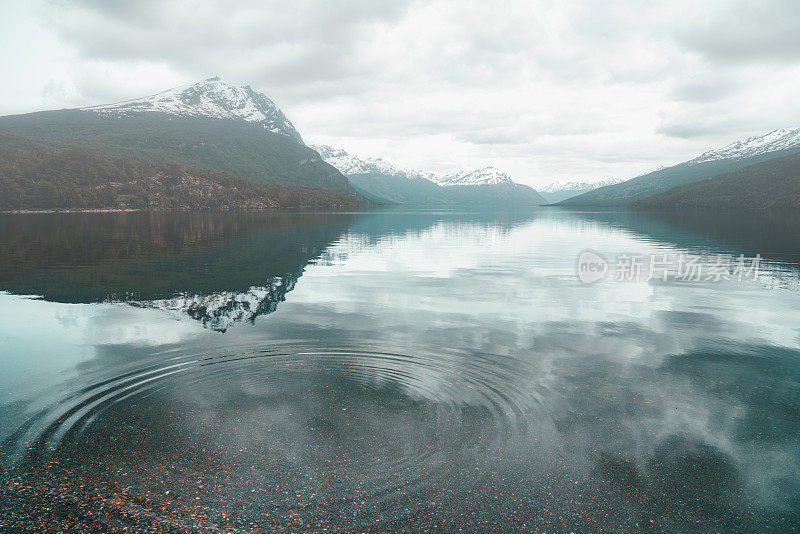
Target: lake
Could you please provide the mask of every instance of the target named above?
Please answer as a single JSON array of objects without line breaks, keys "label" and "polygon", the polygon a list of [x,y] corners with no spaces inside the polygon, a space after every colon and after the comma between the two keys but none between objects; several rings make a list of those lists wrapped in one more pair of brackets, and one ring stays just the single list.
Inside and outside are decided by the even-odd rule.
[{"label": "lake", "polygon": [[800,528],[800,218],[797,214],[649,214],[629,212],[581,212],[543,208],[517,214],[388,210],[352,213],[193,213],[0,215],[0,529],[39,531],[91,530],[153,532],[367,531],[686,532],[784,532]]}]

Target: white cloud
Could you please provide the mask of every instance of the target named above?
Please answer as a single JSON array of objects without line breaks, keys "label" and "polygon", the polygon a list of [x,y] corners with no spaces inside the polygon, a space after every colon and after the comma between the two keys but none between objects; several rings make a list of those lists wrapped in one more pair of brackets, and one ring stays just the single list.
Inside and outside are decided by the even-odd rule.
[{"label": "white cloud", "polygon": [[508,0],[499,3],[441,0],[314,2],[245,2],[237,3],[192,1],[118,3],[40,0],[26,7],[4,7],[0,35],[4,49],[19,50],[0,59],[9,81],[0,86],[0,114],[101,103],[140,96],[213,75],[259,88],[279,103],[308,141],[341,146],[355,153],[381,155],[409,167],[441,170],[491,164],[510,171],[517,180],[539,186],[556,179],[627,177],[688,158],[714,146],[777,127],[800,125],[800,105],[794,97],[800,88],[800,18],[796,2],[781,0],[760,4],[738,0],[677,1],[668,3],[587,1],[573,2]]}]

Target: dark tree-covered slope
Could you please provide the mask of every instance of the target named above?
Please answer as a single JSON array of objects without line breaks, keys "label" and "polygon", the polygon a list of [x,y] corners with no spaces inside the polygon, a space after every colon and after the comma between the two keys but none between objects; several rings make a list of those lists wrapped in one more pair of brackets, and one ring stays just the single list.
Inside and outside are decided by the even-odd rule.
[{"label": "dark tree-covered slope", "polygon": [[338,170],[324,162],[315,151],[285,135],[265,130],[261,125],[240,120],[203,117],[180,117],[157,112],[145,112],[127,115],[106,115],[84,110],[61,110],[0,117],[0,134],[69,142],[92,150],[143,161],[169,161],[190,166],[224,172],[259,184],[297,186],[328,190],[348,194],[354,193],[347,180]]},{"label": "dark tree-covered slope", "polygon": [[222,172],[188,166],[168,161],[132,159],[112,150],[108,154],[101,145],[84,145],[62,141],[25,138],[0,134],[0,210],[85,209],[262,209],[356,207],[359,203],[354,196],[327,190],[256,183]]},{"label": "dark tree-covered slope", "polygon": [[720,175],[690,184],[672,188],[662,193],[635,202],[632,206],[639,209],[669,209],[706,208],[736,209],[800,208],[800,152],[792,155],[755,164],[737,171]]}]

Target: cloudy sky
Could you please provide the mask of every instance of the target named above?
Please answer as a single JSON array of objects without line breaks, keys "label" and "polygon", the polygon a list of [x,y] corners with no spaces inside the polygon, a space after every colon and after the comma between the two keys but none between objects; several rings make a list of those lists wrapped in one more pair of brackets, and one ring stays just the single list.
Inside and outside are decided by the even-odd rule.
[{"label": "cloudy sky", "polygon": [[219,74],[228,83],[253,85],[276,101],[309,143],[326,143],[362,155],[380,155],[396,163],[418,169],[446,170],[492,164],[511,173],[515,180],[537,186],[560,180],[629,177],[690,158],[705,150],[772,129],[800,125],[800,4],[797,0],[543,1],[519,0],[494,2],[463,0],[216,1],[206,0],[111,2],[103,0],[0,0],[0,114],[106,103],[142,96]]}]

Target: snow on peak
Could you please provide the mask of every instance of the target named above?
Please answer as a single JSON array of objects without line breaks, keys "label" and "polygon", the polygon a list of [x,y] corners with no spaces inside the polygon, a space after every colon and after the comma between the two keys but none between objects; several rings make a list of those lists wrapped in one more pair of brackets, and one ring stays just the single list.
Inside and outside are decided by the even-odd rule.
[{"label": "snow on peak", "polygon": [[415,171],[400,168],[380,158],[372,157],[360,158],[341,149],[337,149],[326,145],[315,145],[310,147],[319,153],[323,160],[334,167],[346,176],[351,175],[372,173],[393,176],[398,176],[413,179],[425,179],[421,173]]},{"label": "snow on peak", "polygon": [[609,179],[595,182],[579,181],[555,181],[545,187],[537,189],[539,192],[550,193],[591,190],[610,185],[614,185],[625,181],[624,179],[616,178]]},{"label": "snow on peak", "polygon": [[180,116],[207,117],[227,119],[239,119],[260,124],[268,131],[285,135],[300,143],[304,142],[300,135],[289,120],[274,103],[262,93],[255,92],[249,85],[238,87],[227,84],[218,77],[212,77],[193,84],[175,88],[153,95],[133,100],[105,105],[83,108],[100,114],[125,116],[132,113],[145,112],[158,112]]},{"label": "snow on peak", "polygon": [[708,151],[687,163],[695,164],[724,159],[739,159],[796,147],[800,148],[800,128],[789,129],[781,128],[765,134],[751,137],[745,140],[732,143],[719,149]]},{"label": "snow on peak", "polygon": [[440,174],[431,174],[426,177],[441,186],[447,187],[452,186],[496,185],[505,184],[514,184],[513,180],[505,173],[491,166],[487,166],[479,169],[462,171]]},{"label": "snow on peak", "polygon": [[507,174],[491,166],[473,170],[461,171],[447,173],[427,172],[421,172],[398,167],[380,158],[374,157],[360,158],[350,154],[343,150],[324,145],[310,147],[319,153],[323,160],[336,168],[345,176],[371,173],[430,181],[441,187],[510,184],[516,184]]}]

